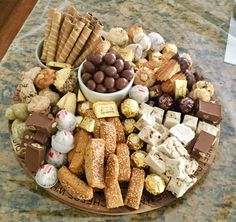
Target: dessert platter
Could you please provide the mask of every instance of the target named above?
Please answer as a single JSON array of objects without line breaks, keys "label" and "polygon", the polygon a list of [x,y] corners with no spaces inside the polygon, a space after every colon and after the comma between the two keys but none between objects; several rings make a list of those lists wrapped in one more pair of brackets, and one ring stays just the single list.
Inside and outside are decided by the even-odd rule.
[{"label": "dessert platter", "polygon": [[5,115],[9,122],[9,129],[12,143],[17,160],[36,183],[56,199],[66,204],[91,212],[114,215],[135,214],[160,208],[180,198],[204,176],[215,158],[220,136],[221,104],[214,100],[214,86],[194,70],[190,54],[178,51],[176,44],[165,42],[164,38],[155,31],[148,33],[138,24],[134,24],[126,30],[120,27],[114,27],[107,31],[103,30],[103,23],[91,14],[78,12],[74,6],[69,6],[65,12],[49,7],[47,23],[44,31],[44,38],[36,48],[36,57],[40,65],[27,71],[22,69],[21,79],[13,96],[12,104],[6,111]]}]

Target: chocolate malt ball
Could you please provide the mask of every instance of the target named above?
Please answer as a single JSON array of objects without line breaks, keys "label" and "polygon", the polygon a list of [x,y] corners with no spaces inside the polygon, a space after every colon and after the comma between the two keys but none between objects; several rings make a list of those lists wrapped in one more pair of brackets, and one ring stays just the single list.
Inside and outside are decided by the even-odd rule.
[{"label": "chocolate malt ball", "polygon": [[86,84],[91,78],[92,80],[92,74],[88,73],[83,73],[81,77],[84,84],[85,83]]},{"label": "chocolate malt ball", "polygon": [[116,59],[116,55],[113,53],[106,53],[105,57],[104,55],[104,60],[107,65],[113,65],[115,63]]},{"label": "chocolate malt ball", "polygon": [[104,85],[106,89],[110,89],[114,88],[115,84],[115,82],[114,78],[110,77],[106,77],[104,80]]},{"label": "chocolate malt ball", "polygon": [[193,99],[189,97],[185,97],[185,98],[180,99],[178,103],[179,109],[182,113],[186,114],[191,112],[194,108],[194,103]]},{"label": "chocolate malt ball", "polygon": [[98,84],[102,83],[105,77],[105,74],[101,71],[99,71],[95,73],[93,77],[94,81]]},{"label": "chocolate malt ball", "polygon": [[117,89],[122,89],[126,87],[128,83],[128,80],[126,78],[120,77],[122,78],[118,78],[116,81],[115,85]]},{"label": "chocolate malt ball", "polygon": [[93,54],[88,57],[88,61],[92,62],[94,65],[100,65],[103,61],[103,55],[100,53],[97,53]]},{"label": "chocolate malt ball", "polygon": [[106,89],[102,84],[98,84],[96,87],[96,91],[100,93],[105,93],[106,91]]},{"label": "chocolate malt ball", "polygon": [[125,70],[121,73],[121,77],[123,77],[128,80],[130,81],[130,79],[131,81],[134,75],[133,71],[129,70]]},{"label": "chocolate malt ball", "polygon": [[96,84],[94,80],[89,80],[87,83],[87,87],[91,90],[95,90],[96,86]]},{"label": "chocolate malt ball", "polygon": [[106,66],[105,73],[106,75],[110,77],[115,77],[115,76],[117,73],[117,69],[113,66],[108,66],[107,68]]},{"label": "chocolate malt ball", "polygon": [[129,69],[129,70],[132,69],[133,66],[132,66],[131,62],[125,61],[124,64],[124,70]]},{"label": "chocolate malt ball", "polygon": [[168,110],[172,108],[174,102],[173,98],[169,95],[167,94],[163,94],[163,95],[159,97],[158,103],[159,107],[165,110]]},{"label": "chocolate malt ball", "polygon": [[96,71],[96,67],[95,66],[92,62],[88,61],[86,61],[85,63],[84,61],[83,68],[84,72],[91,73],[92,74]]},{"label": "chocolate malt ball", "polygon": [[123,71],[124,67],[124,61],[121,59],[117,59],[114,65],[116,67],[117,71],[118,72],[119,72]]}]

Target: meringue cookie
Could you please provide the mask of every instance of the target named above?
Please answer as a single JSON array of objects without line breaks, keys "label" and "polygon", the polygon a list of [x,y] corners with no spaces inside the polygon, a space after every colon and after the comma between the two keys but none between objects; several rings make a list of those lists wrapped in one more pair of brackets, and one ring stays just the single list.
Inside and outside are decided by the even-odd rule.
[{"label": "meringue cookie", "polygon": [[134,43],[140,44],[142,47],[143,51],[148,51],[151,47],[151,41],[149,37],[145,34],[141,32],[140,32],[136,34],[135,35],[133,39]]},{"label": "meringue cookie", "polygon": [[163,38],[159,33],[155,32],[152,32],[148,34],[149,39],[150,37],[151,45],[151,50],[156,51],[160,51],[164,48],[165,44],[165,42]]},{"label": "meringue cookie", "polygon": [[128,35],[126,31],[123,28],[117,27],[113,28],[112,27],[108,33],[107,32],[107,37],[106,37],[108,41],[109,41],[113,44],[111,45],[116,45],[121,46],[126,45],[128,42]]}]

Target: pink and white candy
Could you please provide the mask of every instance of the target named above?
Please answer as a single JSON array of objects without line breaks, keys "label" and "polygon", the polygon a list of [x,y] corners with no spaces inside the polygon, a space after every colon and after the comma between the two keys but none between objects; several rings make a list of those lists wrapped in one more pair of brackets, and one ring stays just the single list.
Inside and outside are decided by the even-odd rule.
[{"label": "pink and white candy", "polygon": [[46,161],[47,163],[51,164],[57,168],[58,168],[65,164],[67,160],[67,154],[59,152],[58,151],[53,149],[54,148],[50,148],[47,153],[46,156]]},{"label": "pink and white candy", "polygon": [[64,108],[63,110],[59,111],[56,116],[57,126],[58,129],[61,130],[73,131],[75,129],[76,123],[76,119],[74,114],[65,110]]},{"label": "pink and white candy", "polygon": [[147,87],[145,86],[140,85],[136,85],[132,87],[129,92],[129,96],[130,98],[135,100],[139,103],[147,102],[149,97],[149,91]]}]

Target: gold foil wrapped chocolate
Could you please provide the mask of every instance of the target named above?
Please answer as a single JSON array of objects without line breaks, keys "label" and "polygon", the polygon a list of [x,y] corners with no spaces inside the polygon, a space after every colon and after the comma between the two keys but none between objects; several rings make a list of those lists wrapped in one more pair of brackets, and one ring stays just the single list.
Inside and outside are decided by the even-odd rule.
[{"label": "gold foil wrapped chocolate", "polygon": [[143,146],[144,145],[143,141],[139,138],[138,134],[134,133],[132,133],[128,136],[127,141],[127,143],[130,149],[135,150],[135,151],[140,150]]},{"label": "gold foil wrapped chocolate", "polygon": [[135,151],[131,156],[131,163],[133,166],[134,167],[143,168],[147,168],[148,166],[145,161],[145,156],[146,158],[147,154],[145,151],[141,150],[137,151]]},{"label": "gold foil wrapped chocolate", "polygon": [[164,180],[159,176],[155,174],[151,174],[147,176],[145,180],[145,189],[150,193],[154,195],[156,195],[160,194],[164,191],[166,186]]},{"label": "gold foil wrapped chocolate", "polygon": [[123,123],[124,130],[126,135],[128,135],[134,132],[135,132],[136,128],[135,125],[136,121],[135,120],[131,118],[132,119],[125,119]]},{"label": "gold foil wrapped chocolate", "polygon": [[79,103],[77,107],[77,113],[81,115],[84,115],[87,110],[92,108],[92,103],[88,101],[84,101],[86,102]]},{"label": "gold foil wrapped chocolate", "polygon": [[137,115],[139,112],[139,106],[137,102],[138,101],[136,101],[132,99],[125,99],[121,104],[121,111],[123,115],[127,118],[131,118],[137,116]]}]

